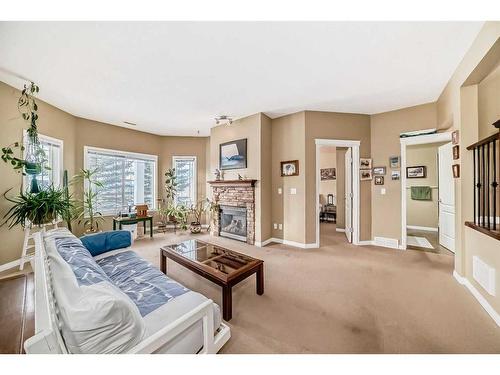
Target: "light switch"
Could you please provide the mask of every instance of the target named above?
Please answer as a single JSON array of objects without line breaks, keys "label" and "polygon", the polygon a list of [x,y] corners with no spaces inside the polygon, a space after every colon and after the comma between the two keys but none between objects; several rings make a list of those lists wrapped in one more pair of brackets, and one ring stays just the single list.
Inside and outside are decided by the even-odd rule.
[{"label": "light switch", "polygon": [[385,195],[386,193],[386,188],[381,188],[380,193],[382,194],[380,195]]},{"label": "light switch", "polygon": [[291,188],[290,190],[290,194],[295,195],[297,194],[297,189],[295,188]]},{"label": "light switch", "polygon": [[279,224],[279,230],[282,230],[283,228],[282,224]]},{"label": "light switch", "polygon": [[278,188],[278,194],[281,195],[282,193],[282,188],[280,188],[282,187]]},{"label": "light switch", "polygon": [[278,227],[277,223],[274,223],[273,225],[274,229],[278,229]]}]

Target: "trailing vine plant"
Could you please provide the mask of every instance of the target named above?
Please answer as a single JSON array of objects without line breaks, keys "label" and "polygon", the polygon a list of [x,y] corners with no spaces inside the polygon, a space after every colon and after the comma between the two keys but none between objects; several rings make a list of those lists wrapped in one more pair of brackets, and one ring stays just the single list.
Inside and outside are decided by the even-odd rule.
[{"label": "trailing vine plant", "polygon": [[[32,82],[28,85],[25,84],[18,102],[18,109],[24,121],[28,123],[27,135],[28,137],[28,145],[24,145],[23,142],[16,142],[1,148],[1,159],[6,163],[10,163],[15,171],[25,174],[25,168],[41,172],[43,162],[45,161],[45,155],[39,144],[37,124],[38,117],[38,106],[35,99],[35,95],[39,92],[39,86]],[[29,158],[23,159],[23,153],[28,146],[31,160]],[[16,156],[15,150],[19,150],[19,156]],[[46,165],[44,169],[49,169]]]}]

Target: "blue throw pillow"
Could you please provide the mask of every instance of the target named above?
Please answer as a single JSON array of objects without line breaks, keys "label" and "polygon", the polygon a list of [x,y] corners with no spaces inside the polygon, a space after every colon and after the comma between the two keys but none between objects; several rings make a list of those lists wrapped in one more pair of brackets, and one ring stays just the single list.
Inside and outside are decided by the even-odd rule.
[{"label": "blue throw pillow", "polygon": [[111,231],[103,232],[95,234],[87,235],[80,238],[83,244],[88,250],[93,257],[98,255],[112,250],[129,247],[131,244],[131,232],[124,230],[120,230],[118,231]]}]

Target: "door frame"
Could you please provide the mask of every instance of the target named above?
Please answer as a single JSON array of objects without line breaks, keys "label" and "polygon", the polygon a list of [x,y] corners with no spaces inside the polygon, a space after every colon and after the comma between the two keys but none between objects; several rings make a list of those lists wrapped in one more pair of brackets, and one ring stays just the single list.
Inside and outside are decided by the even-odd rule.
[{"label": "door frame", "polygon": [[352,238],[352,244],[359,245],[360,239],[360,204],[359,161],[359,153],[360,141],[350,140],[324,139],[315,139],[316,151],[316,157],[315,161],[316,165],[316,196],[315,200],[316,204],[316,217],[315,221],[316,225],[316,241],[315,246],[320,247],[320,226],[319,215],[320,211],[319,207],[320,203],[319,198],[320,176],[319,159],[321,146],[330,146],[351,148],[352,152],[352,191],[353,195],[352,208],[352,225],[353,229]]},{"label": "door frame", "polygon": [[[452,138],[452,132],[445,132],[439,133],[404,138],[400,138],[401,152],[400,168],[401,192],[401,235],[400,250],[407,250],[407,195],[406,190],[407,186],[406,169],[407,165],[406,154],[407,146],[415,145],[447,142],[451,142]],[[456,196],[455,198],[455,204],[456,202]]]}]

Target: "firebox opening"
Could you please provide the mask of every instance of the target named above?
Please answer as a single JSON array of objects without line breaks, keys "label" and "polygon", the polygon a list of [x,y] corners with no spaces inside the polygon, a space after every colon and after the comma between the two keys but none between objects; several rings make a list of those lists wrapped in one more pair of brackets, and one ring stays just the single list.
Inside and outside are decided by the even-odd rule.
[{"label": "firebox opening", "polygon": [[220,206],[220,212],[219,210],[220,218],[220,230],[219,235],[221,236],[238,240],[245,242],[247,241],[247,212],[246,208],[242,207],[228,206]]}]

